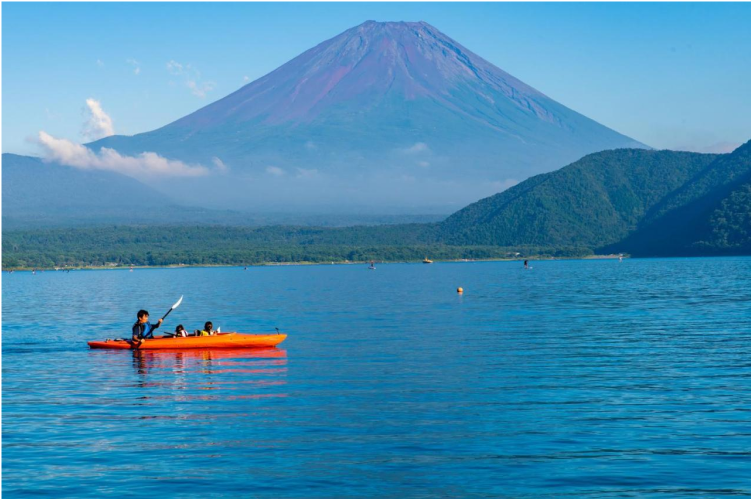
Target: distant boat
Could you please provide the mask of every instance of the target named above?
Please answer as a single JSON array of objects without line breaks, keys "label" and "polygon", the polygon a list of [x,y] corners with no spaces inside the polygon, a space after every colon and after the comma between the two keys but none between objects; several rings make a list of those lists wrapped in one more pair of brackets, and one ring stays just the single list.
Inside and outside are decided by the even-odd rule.
[{"label": "distant boat", "polygon": [[371,261],[369,266],[368,269],[373,270],[377,269],[376,268],[374,264],[374,261]]},{"label": "distant boat", "polygon": [[429,259],[426,256],[422,263],[427,264],[432,264],[433,262],[433,261]]}]

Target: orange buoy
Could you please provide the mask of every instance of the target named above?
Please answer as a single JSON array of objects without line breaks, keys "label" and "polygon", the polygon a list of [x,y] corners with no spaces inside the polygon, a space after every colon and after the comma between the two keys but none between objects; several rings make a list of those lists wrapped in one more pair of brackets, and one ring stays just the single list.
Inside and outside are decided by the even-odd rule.
[{"label": "orange buoy", "polygon": [[463,289],[462,287],[458,287],[457,289],[457,293],[461,294],[463,293]]}]

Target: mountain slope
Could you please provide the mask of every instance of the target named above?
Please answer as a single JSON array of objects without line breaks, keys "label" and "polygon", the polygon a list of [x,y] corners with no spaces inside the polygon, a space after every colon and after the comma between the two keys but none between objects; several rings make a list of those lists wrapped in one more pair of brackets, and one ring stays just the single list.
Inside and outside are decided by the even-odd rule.
[{"label": "mountain slope", "polygon": [[157,209],[167,204],[174,204],[156,191],[129,177],[113,172],[94,170],[85,170],[44,162],[37,158],[5,153],[2,157],[2,188],[3,226],[11,228],[15,225],[55,224],[58,219],[76,220],[82,222],[96,218],[104,220],[117,219],[123,223],[140,221],[149,211]]},{"label": "mountain slope", "polygon": [[128,155],[151,150],[171,158],[208,164],[218,157],[231,168],[227,179],[180,180],[177,184],[181,190],[192,194],[207,186],[222,190],[222,198],[234,207],[277,208],[281,206],[348,206],[457,207],[529,176],[551,170],[598,150],[642,145],[563,106],[481,58],[426,23],[379,23],[368,21],[314,47],[274,71],[222,99],[160,129],[130,137],[112,136],[89,145],[95,149],[105,145]]},{"label": "mountain slope", "polygon": [[742,183],[720,202],[718,207],[712,211],[708,219],[701,228],[700,237],[690,245],[695,254],[736,254],[751,255],[751,179],[746,177],[746,181]]},{"label": "mountain slope", "polygon": [[2,207],[3,229],[13,229],[37,227],[74,226],[109,223],[122,224],[152,224],[240,222],[243,218],[237,213],[215,211],[183,206],[152,188],[130,177],[113,172],[98,170],[84,170],[53,163],[47,163],[38,158],[5,153],[2,157]]},{"label": "mountain slope", "polygon": [[2,212],[4,229],[27,229],[35,227],[66,227],[88,225],[117,224],[159,225],[212,224],[244,226],[287,225],[335,227],[355,225],[391,225],[405,223],[440,221],[445,216],[425,214],[403,215],[380,213],[374,215],[366,213],[249,213],[226,210],[213,210],[197,206],[204,198],[184,198],[180,203],[148,186],[129,177],[113,172],[97,170],[85,170],[42,161],[38,158],[8,154],[2,154]]},{"label": "mountain slope", "polygon": [[474,203],[454,214],[441,224],[441,239],[454,244],[473,244],[509,246],[527,245],[546,246],[583,246],[595,248],[619,241],[633,231],[646,215],[669,195],[682,187],[716,159],[715,155],[682,152],[624,149],[591,154],[558,171],[534,177],[504,192]]},{"label": "mountain slope", "polygon": [[635,231],[623,240],[607,248],[639,255],[742,254],[751,254],[751,142],[748,142],[729,154],[721,155],[679,189],[667,196],[646,215]]}]

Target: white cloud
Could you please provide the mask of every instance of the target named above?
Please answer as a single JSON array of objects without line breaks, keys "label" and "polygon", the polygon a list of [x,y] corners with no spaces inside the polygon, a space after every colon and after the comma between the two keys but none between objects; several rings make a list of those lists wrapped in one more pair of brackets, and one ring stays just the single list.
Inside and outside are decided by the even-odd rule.
[{"label": "white cloud", "polygon": [[416,154],[430,151],[429,147],[426,143],[422,142],[417,142],[411,146],[402,150],[405,154]]},{"label": "white cloud", "polygon": [[300,179],[309,179],[314,177],[318,175],[318,170],[316,169],[309,169],[299,168],[298,166],[297,171],[298,172],[295,178]]},{"label": "white cloud", "polygon": [[140,65],[140,64],[137,60],[130,58],[132,59],[127,59],[126,62],[134,68],[133,71],[135,75],[139,75],[141,70]]},{"label": "white cloud", "polygon": [[211,81],[203,81],[199,70],[190,64],[183,64],[171,59],[166,65],[166,69],[170,74],[181,77],[186,87],[190,89],[192,94],[200,98],[205,98],[207,93],[214,89],[215,83]]},{"label": "white cloud", "polygon": [[488,183],[492,189],[496,192],[501,192],[518,184],[520,182],[515,179],[510,178],[502,181],[493,181]]},{"label": "white cloud", "polygon": [[105,65],[103,61],[99,59],[97,59],[96,63],[99,68],[103,68]]},{"label": "white cloud", "polygon": [[733,142],[722,141],[706,146],[702,147],[690,146],[679,148],[679,150],[683,150],[692,152],[705,153],[721,154],[733,152],[736,149],[741,145],[741,143]]},{"label": "white cloud", "polygon": [[247,75],[243,77],[243,81],[245,82],[249,82],[250,80],[250,79]]},{"label": "white cloud", "polygon": [[191,80],[186,80],[186,86],[191,90],[192,94],[200,98],[205,98],[207,93],[214,89],[214,82],[199,82]]},{"label": "white cloud", "polygon": [[183,71],[183,65],[173,60],[170,60],[166,65],[167,70],[172,74],[175,75],[181,75]]},{"label": "white cloud", "polygon": [[77,168],[113,171],[136,178],[141,178],[151,176],[180,176],[187,177],[208,175],[209,170],[201,165],[189,165],[180,161],[167,159],[153,152],[145,152],[135,156],[125,156],[110,148],[102,147],[98,154],[85,146],[65,139],[58,139],[40,130],[38,139],[38,143],[45,150],[45,160],[52,161]]},{"label": "white cloud", "polygon": [[110,116],[103,110],[100,102],[92,98],[86,100],[88,119],[83,128],[82,135],[89,140],[95,140],[109,136],[114,135],[114,131],[113,122]]},{"label": "white cloud", "polygon": [[417,165],[423,168],[428,168],[430,165],[431,164],[427,161],[419,161],[418,160]]},{"label": "white cloud", "polygon": [[267,173],[275,176],[282,176],[285,174],[284,170],[278,167],[274,166],[269,166],[265,169]]},{"label": "white cloud", "polygon": [[215,170],[221,173],[225,173],[229,171],[229,167],[219,158],[217,157],[213,157],[211,162],[215,165]]}]

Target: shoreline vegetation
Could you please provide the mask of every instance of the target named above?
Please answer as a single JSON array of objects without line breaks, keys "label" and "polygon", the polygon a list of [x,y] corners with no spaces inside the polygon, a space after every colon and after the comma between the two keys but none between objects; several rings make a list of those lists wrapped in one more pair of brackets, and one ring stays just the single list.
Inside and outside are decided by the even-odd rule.
[{"label": "shoreline vegetation", "polygon": [[[573,260],[588,260],[651,257],[705,257],[748,256],[747,252],[734,252],[663,255],[633,255],[629,253],[597,253],[588,248],[550,248],[539,251],[531,251],[527,248],[516,249],[484,247],[447,247],[435,246],[370,248],[342,246],[337,248],[309,247],[253,247],[237,253],[224,251],[213,252],[209,250],[199,254],[173,254],[149,251],[141,257],[136,257],[131,253],[119,253],[115,250],[107,251],[105,257],[95,252],[69,252],[58,248],[45,251],[30,251],[5,248],[9,234],[3,234],[2,271],[110,270],[165,268],[293,266],[318,265],[365,265],[370,263],[385,264],[425,263],[423,259],[427,258],[436,263],[460,263],[533,260],[538,261]],[[293,258],[295,254],[307,255],[320,254],[315,258]],[[343,254],[359,256],[356,258],[341,258]],[[253,259],[241,258],[246,254],[253,254]],[[265,259],[259,255],[270,257]]]},{"label": "shoreline vegetation", "polygon": [[398,262],[421,261],[427,257],[436,261],[568,257],[582,257],[596,254],[591,248],[575,246],[566,247],[534,246],[507,247],[490,245],[451,245],[442,243],[435,235],[435,226],[426,223],[399,226],[353,227],[345,228],[273,227],[175,226],[114,226],[74,229],[51,229],[4,232],[2,244],[2,268],[9,270],[29,268],[33,269],[113,267],[163,267],[175,265],[194,266],[242,266],[264,264],[355,262]]},{"label": "shoreline vegetation", "polygon": [[[21,272],[42,271],[50,272],[76,270],[125,270],[203,268],[229,268],[252,267],[272,267],[328,265],[368,265],[372,260],[358,261],[345,261],[318,262],[306,261],[276,262],[264,262],[249,264],[181,264],[155,265],[111,265],[68,267],[28,267],[2,268],[2,272]],[[521,262],[525,260],[540,261],[581,260],[600,260],[624,258],[632,258],[628,255],[610,254],[603,255],[568,256],[564,257],[540,256],[523,256],[508,258],[458,259],[434,260],[431,263],[471,263],[494,262]],[[375,264],[423,264],[422,259],[416,260],[395,260],[391,261],[375,260]]]}]

